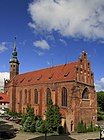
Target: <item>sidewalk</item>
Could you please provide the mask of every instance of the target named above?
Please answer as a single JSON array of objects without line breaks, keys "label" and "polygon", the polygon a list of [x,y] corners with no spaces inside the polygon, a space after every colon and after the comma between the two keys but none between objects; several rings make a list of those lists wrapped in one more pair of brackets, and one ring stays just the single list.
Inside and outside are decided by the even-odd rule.
[{"label": "sidewalk", "polygon": [[86,133],[78,133],[80,134],[76,133],[75,135],[75,133],[70,135],[70,137],[76,140],[99,140],[100,138],[100,132],[90,132]]}]

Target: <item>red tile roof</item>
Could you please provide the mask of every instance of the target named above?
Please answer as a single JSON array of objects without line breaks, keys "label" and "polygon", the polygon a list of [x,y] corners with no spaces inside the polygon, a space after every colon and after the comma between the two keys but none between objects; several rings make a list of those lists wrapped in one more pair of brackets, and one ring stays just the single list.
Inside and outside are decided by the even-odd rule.
[{"label": "red tile roof", "polygon": [[0,103],[5,103],[9,102],[8,95],[4,93],[0,93]]},{"label": "red tile roof", "polygon": [[69,63],[67,64],[63,64],[58,66],[54,66],[52,67],[39,70],[26,73],[17,75],[15,76],[12,82],[14,81],[17,87],[18,86],[28,85],[35,84],[46,83],[57,82],[70,81],[74,80],[76,75],[75,74],[75,67],[78,66],[78,61],[76,62]]}]

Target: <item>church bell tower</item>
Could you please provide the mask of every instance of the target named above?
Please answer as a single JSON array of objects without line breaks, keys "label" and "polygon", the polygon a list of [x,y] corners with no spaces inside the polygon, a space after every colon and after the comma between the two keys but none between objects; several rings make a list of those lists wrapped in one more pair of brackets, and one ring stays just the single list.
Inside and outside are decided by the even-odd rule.
[{"label": "church bell tower", "polygon": [[14,49],[12,53],[12,59],[11,57],[9,64],[10,62],[10,79],[11,81],[14,77],[15,76],[18,74],[19,74],[19,62],[17,57],[16,44],[16,38],[15,36],[14,43]]}]

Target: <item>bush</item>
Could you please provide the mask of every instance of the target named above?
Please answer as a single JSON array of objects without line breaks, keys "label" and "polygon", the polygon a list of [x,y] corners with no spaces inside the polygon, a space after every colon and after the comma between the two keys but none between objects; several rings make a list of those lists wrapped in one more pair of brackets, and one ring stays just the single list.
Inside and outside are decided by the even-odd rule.
[{"label": "bush", "polygon": [[103,120],[104,120],[104,118],[102,114],[98,114],[97,119],[98,121]]},{"label": "bush", "polygon": [[87,131],[86,124],[87,123],[83,123],[82,119],[81,122],[78,122],[77,131],[79,133],[83,133]]},{"label": "bush", "polygon": [[13,117],[17,117],[21,118],[22,116],[22,114],[20,113],[18,113],[14,111],[7,110],[7,112],[6,113]]},{"label": "bush", "polygon": [[100,129],[100,127],[95,127],[92,122],[91,120],[91,124],[87,127],[86,128],[86,123],[83,123],[83,121],[80,122],[78,122],[77,131],[79,133],[91,132],[95,131],[99,131]]},{"label": "bush", "polygon": [[93,125],[91,120],[91,123],[89,127],[87,128],[87,132],[93,132],[95,130]]}]

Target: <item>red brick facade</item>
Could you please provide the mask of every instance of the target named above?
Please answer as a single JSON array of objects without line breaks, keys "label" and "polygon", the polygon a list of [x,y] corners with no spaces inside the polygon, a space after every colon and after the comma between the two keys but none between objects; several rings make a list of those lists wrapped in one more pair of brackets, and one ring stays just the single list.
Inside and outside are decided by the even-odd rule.
[{"label": "red brick facade", "polygon": [[[62,125],[66,128],[68,132],[72,132],[76,130],[78,122],[82,120],[88,125],[89,125],[92,121],[95,125],[97,121],[97,103],[96,94],[94,86],[94,75],[91,70],[90,62],[89,62],[87,57],[87,53],[83,51],[81,56],[79,60],[75,62],[61,65],[48,68],[36,71],[26,73],[22,74],[17,74],[9,80],[6,80],[4,90],[5,88],[5,93],[8,93],[9,95],[10,106],[10,110],[22,113],[24,113],[26,110],[27,105],[31,105],[34,109],[35,115],[41,116],[45,119],[45,113],[47,109],[46,105],[47,103],[48,96],[50,96],[54,104],[56,104],[60,107],[60,111],[62,115]],[[9,72],[12,73],[12,70]],[[16,62],[11,62],[14,63]]]}]

